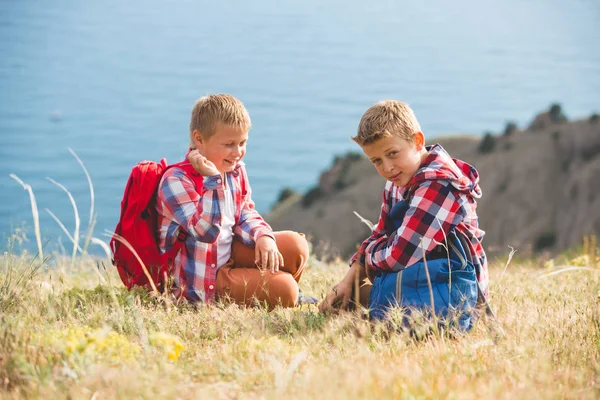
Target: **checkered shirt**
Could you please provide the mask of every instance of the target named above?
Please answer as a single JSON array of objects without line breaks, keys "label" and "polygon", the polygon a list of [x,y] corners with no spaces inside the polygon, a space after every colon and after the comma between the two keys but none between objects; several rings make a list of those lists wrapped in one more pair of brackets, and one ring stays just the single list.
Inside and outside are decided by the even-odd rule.
[{"label": "checkered shirt", "polygon": [[[474,167],[462,161],[451,158],[441,145],[427,146],[429,154],[406,187],[400,187],[389,181],[385,185],[380,215],[378,222],[371,234],[361,245],[359,249],[350,260],[351,264],[356,261],[375,270],[398,272],[423,259],[423,248],[426,254],[445,241],[445,235],[453,229],[467,237],[468,248],[478,273],[477,278],[484,294],[488,295],[488,277],[487,260],[482,244],[484,233],[478,226],[477,207],[476,199],[481,198],[481,190],[478,184],[479,176]],[[386,223],[387,217],[393,206],[402,199],[409,204],[400,228],[390,234],[386,234]]]},{"label": "checkered shirt", "polygon": [[[167,170],[161,180],[157,195],[157,203],[160,251],[164,253],[174,245],[181,229],[188,233],[184,247],[175,258],[171,271],[174,281],[174,294],[178,297],[183,296],[193,302],[210,302],[214,300],[217,269],[218,249],[217,242],[221,225],[221,210],[224,205],[224,189],[221,175],[206,177],[200,176],[189,163],[183,163]],[[235,170],[225,174],[226,179],[234,200],[235,214],[234,236],[247,245],[254,245],[257,239],[264,235],[274,236],[272,230],[257,211],[251,198],[251,191],[244,164],[240,162]]]}]

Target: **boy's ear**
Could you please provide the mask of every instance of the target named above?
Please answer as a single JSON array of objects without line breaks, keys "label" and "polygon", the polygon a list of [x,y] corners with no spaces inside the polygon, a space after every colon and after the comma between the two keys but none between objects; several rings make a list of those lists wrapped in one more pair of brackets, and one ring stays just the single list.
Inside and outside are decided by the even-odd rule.
[{"label": "boy's ear", "polygon": [[414,135],[414,139],[416,148],[417,151],[421,151],[424,148],[425,144],[425,140],[424,135],[421,131],[417,131]]},{"label": "boy's ear", "polygon": [[197,129],[192,132],[192,139],[196,148],[200,147],[203,143],[204,139],[202,135],[199,130],[198,131]]}]

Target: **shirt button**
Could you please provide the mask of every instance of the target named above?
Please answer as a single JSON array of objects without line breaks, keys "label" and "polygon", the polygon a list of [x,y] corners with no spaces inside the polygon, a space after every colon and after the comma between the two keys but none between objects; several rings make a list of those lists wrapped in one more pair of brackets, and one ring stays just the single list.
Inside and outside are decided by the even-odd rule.
[{"label": "shirt button", "polygon": [[210,285],[209,288],[211,290],[215,289],[214,288],[214,285]]},{"label": "shirt button", "polygon": [[221,179],[217,179],[217,183],[221,183]]},{"label": "shirt button", "polygon": [[214,268],[217,266],[215,264],[211,264],[211,267]]}]

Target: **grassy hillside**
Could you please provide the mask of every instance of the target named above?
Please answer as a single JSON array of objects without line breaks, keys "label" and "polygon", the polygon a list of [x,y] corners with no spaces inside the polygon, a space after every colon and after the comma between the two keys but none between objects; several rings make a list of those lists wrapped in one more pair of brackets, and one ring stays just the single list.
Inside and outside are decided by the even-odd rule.
[{"label": "grassy hillside", "polygon": [[[9,254],[2,256],[0,270],[0,398],[63,398],[84,399],[123,398],[255,398],[344,399],[487,398],[491,399],[548,398],[597,399],[600,395],[600,349],[599,310],[600,270],[597,266],[568,270],[557,267],[568,263],[583,266],[593,264],[586,255],[570,261],[576,254],[541,264],[533,260],[515,260],[505,269],[506,260],[497,260],[491,264],[491,298],[505,337],[494,343],[482,319],[468,336],[453,338],[438,333],[419,341],[380,324],[372,326],[354,314],[322,315],[313,306],[284,310],[246,309],[228,304],[195,307],[187,304],[176,304],[164,297],[153,297],[143,292],[126,292],[112,267],[84,257],[61,262],[58,256],[43,265],[26,254]],[[326,264],[312,258],[302,283],[303,290],[321,297],[347,268],[343,263]]]},{"label": "grassy hillside", "polygon": [[[371,324],[359,314],[324,315],[314,305],[291,309],[242,308],[224,303],[208,306],[179,303],[166,296],[154,296],[142,290],[126,291],[109,261],[85,256],[88,243],[106,246],[104,242],[92,236],[94,221],[91,217],[84,239],[74,203],[76,222],[71,256],[52,254],[41,260],[17,248],[24,239],[22,231],[10,237],[7,248],[16,249],[0,255],[0,398],[62,398],[79,399],[128,398],[311,399],[383,398],[398,399],[452,398],[469,399],[559,398],[592,399],[600,398],[600,272],[597,243],[593,236],[585,242],[583,248],[553,259],[499,259],[491,262],[491,301],[504,334],[499,337],[482,318],[467,336],[452,336],[440,331],[425,336],[427,323],[418,326],[416,337],[391,325]],[[368,178],[372,167],[349,156],[333,174],[323,176],[322,189],[335,188],[335,209],[324,208],[323,193],[313,193],[317,201],[311,210],[338,233],[367,228],[350,213],[356,205],[368,206],[364,196],[348,196],[359,188],[354,178]],[[332,248],[323,247],[314,252],[301,283],[304,292],[323,298],[328,289],[344,275],[347,265],[320,254],[332,255]],[[579,165],[596,171],[599,147],[592,147],[589,156],[568,156],[569,168]],[[35,199],[30,186],[13,176],[30,194],[36,241],[40,254],[43,248]],[[277,212],[286,215],[286,202],[293,204],[307,199],[291,195]],[[536,141],[518,133],[502,140]],[[591,204],[598,199],[586,192],[577,196]],[[583,132],[592,136],[594,130],[580,121]],[[561,146],[562,133],[548,139]],[[360,228],[345,229],[343,224],[350,221]],[[583,148],[588,142],[582,139],[576,142]],[[94,216],[92,195],[90,215]]]}]

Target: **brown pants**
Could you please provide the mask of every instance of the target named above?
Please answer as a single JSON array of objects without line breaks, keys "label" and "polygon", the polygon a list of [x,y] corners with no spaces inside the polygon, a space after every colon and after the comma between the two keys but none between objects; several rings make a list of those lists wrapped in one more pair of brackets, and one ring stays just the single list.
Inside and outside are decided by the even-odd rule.
[{"label": "brown pants", "polygon": [[254,261],[255,251],[254,247],[248,247],[238,240],[234,239],[232,246],[232,256],[229,262],[219,269],[216,280],[216,295],[218,299],[230,299],[239,304],[250,306],[260,303],[266,303],[270,309],[278,305],[285,307],[291,307],[297,304],[299,292],[298,284],[309,256],[308,244],[303,234],[291,231],[274,232],[274,235],[278,248],[284,259],[284,266],[274,273],[269,270],[261,270],[256,266]]}]

